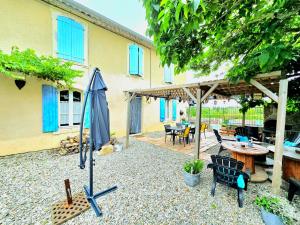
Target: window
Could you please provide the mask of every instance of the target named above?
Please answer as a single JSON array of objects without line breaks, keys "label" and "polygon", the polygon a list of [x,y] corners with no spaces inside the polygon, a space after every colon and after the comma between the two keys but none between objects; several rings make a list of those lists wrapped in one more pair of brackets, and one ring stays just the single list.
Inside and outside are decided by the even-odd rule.
[{"label": "window", "polygon": [[60,58],[80,63],[84,63],[84,26],[74,20],[67,17],[62,16],[58,16],[57,19],[57,56]]},{"label": "window", "polygon": [[61,91],[60,94],[60,126],[68,126],[69,124],[69,91]]},{"label": "window", "polygon": [[78,125],[80,124],[82,104],[82,95],[80,92],[76,91],[72,92],[67,90],[62,90],[64,91],[60,91],[60,97],[59,95],[60,101],[60,108],[59,114],[60,122],[60,126],[65,126]]},{"label": "window", "polygon": [[134,75],[142,76],[143,74],[143,49],[140,47],[134,44],[129,46],[129,74]]},{"label": "window", "polygon": [[76,91],[74,91],[73,94],[73,125],[78,125],[80,124],[81,114],[81,93]]},{"label": "window", "polygon": [[164,82],[167,83],[173,83],[174,73],[174,67],[173,65],[167,66],[169,65],[165,65],[164,68]]}]

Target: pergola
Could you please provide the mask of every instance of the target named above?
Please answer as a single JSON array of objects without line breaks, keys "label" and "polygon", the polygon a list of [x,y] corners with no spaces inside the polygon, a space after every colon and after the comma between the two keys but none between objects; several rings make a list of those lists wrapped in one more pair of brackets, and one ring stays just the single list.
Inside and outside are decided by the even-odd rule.
[{"label": "pergola", "polygon": [[[160,87],[141,89],[134,89],[125,91],[127,98],[127,117],[126,140],[126,149],[129,145],[129,137],[131,116],[130,109],[130,103],[132,99],[138,96],[172,99],[181,99],[184,101],[188,101],[193,100],[196,104],[196,127],[195,150],[195,157],[199,159],[200,149],[200,135],[201,113],[202,103],[211,95],[223,96],[224,98],[228,98],[232,96],[248,94],[261,93],[275,101],[278,105],[276,130],[275,149],[273,174],[272,187],[274,193],[279,193],[281,184],[282,168],[283,146],[285,130],[286,109],[288,85],[288,79],[282,76],[280,71],[275,71],[270,73],[256,75],[255,78],[251,79],[249,83],[243,81],[233,84],[226,79],[222,79],[196,83],[175,85],[171,85]],[[243,117],[243,125],[245,121]]]}]

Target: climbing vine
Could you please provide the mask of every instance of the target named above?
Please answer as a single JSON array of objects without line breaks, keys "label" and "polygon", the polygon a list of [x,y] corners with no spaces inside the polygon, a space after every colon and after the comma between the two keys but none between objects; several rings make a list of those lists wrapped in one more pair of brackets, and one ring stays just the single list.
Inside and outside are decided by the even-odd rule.
[{"label": "climbing vine", "polygon": [[244,80],[248,80],[257,74],[278,70],[283,70],[288,68],[290,62],[296,62],[300,57],[300,0],[247,0],[243,1],[239,0],[158,0],[142,0],[146,9],[146,16],[148,23],[148,34],[153,38],[155,46],[161,58],[163,64],[175,64],[177,73],[187,70],[193,69],[197,71],[199,75],[206,75],[218,69],[227,64],[229,68],[226,76],[232,81]]},{"label": "climbing vine", "polygon": [[243,95],[239,97],[238,102],[241,106],[242,107],[238,110],[243,114],[247,112],[249,109],[254,108],[257,106],[266,106],[268,104],[267,101],[266,101],[262,99],[254,99],[253,97],[249,96],[248,96]]},{"label": "climbing vine", "polygon": [[60,86],[66,86],[71,87],[74,82],[75,78],[82,76],[82,72],[74,69],[72,69],[73,63],[69,62],[64,62],[60,59],[49,56],[37,56],[34,50],[28,49],[21,51],[17,47],[13,47],[11,53],[7,54],[0,50],[0,74],[16,79],[23,79],[27,76],[31,76],[46,80],[51,81],[55,83]]}]

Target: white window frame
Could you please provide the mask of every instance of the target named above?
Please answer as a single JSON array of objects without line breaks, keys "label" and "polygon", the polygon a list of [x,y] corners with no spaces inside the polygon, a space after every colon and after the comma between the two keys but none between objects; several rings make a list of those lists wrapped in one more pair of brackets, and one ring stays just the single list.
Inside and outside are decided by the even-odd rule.
[{"label": "white window frame", "polygon": [[166,100],[165,103],[165,121],[169,121],[170,117],[170,100]]},{"label": "white window frame", "polygon": [[[52,10],[52,28],[53,32],[52,39],[53,46],[52,53],[53,57],[58,57],[57,54],[57,18],[58,16],[62,16],[67,17],[74,20],[79,23],[84,27],[84,62],[82,63],[71,61],[74,65],[76,65],[88,67],[88,23],[87,23],[81,19],[69,14],[66,14],[62,12]],[[64,61],[68,61],[70,60],[62,59],[60,60]]]},{"label": "white window frame", "polygon": [[[58,99],[58,124],[59,128],[60,128],[64,129],[62,128],[78,127],[80,126],[80,124],[76,125],[73,125],[73,92],[79,92],[81,95],[81,110],[82,110],[84,99],[84,93],[82,91],[78,90],[70,91],[72,90],[59,90]],[[60,112],[60,92],[62,91],[68,91],[69,93],[69,125],[65,126],[61,125],[60,116],[61,115]]]}]

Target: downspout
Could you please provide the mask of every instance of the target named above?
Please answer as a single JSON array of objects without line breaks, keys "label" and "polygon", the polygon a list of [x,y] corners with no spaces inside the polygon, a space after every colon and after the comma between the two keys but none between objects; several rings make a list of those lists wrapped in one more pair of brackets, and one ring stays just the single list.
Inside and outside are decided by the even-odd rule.
[{"label": "downspout", "polygon": [[151,53],[152,51],[150,47],[150,89],[152,85],[151,82],[152,84],[152,54]]}]

